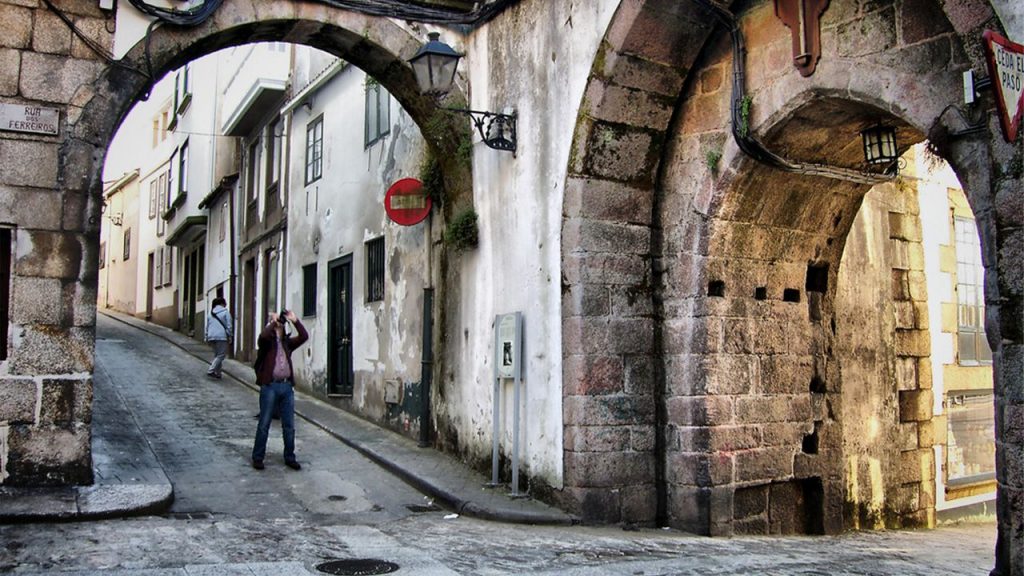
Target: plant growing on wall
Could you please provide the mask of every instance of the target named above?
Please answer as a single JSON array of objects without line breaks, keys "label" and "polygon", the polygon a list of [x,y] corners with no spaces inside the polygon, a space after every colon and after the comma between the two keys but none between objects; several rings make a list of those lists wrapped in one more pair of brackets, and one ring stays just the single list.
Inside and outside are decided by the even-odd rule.
[{"label": "plant growing on wall", "polygon": [[722,156],[722,151],[719,149],[710,149],[705,152],[705,157],[706,165],[709,171],[714,174],[717,174],[718,168],[718,164]]},{"label": "plant growing on wall", "polygon": [[477,224],[478,217],[475,211],[472,207],[467,207],[455,215],[448,224],[444,233],[444,242],[457,251],[465,251],[477,247],[479,240]]},{"label": "plant growing on wall", "polygon": [[429,197],[435,202],[441,203],[444,198],[444,183],[441,167],[436,157],[428,147],[421,162],[419,170],[419,179],[423,186],[425,193]]},{"label": "plant growing on wall", "polygon": [[749,124],[752,99],[749,95],[745,95],[740,102],[740,118],[739,133],[742,138],[746,138],[749,134],[750,125]]}]

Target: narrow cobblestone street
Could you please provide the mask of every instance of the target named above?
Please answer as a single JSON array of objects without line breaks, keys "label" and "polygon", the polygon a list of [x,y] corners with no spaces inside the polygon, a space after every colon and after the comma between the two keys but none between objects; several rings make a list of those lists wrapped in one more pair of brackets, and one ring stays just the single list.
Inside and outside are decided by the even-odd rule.
[{"label": "narrow cobblestone street", "polygon": [[446,519],[447,511],[431,506],[425,497],[336,439],[301,419],[297,426],[297,451],[304,468],[297,473],[282,466],[278,427],[272,430],[267,469],[258,473],[247,464],[256,407],[254,392],[232,380],[206,380],[202,362],[160,338],[100,315],[97,337],[96,426],[130,425],[131,418],[144,433],[160,466],[174,485],[176,499],[168,515],[92,522],[0,526],[0,572],[18,574],[130,575],[168,576],[195,575],[316,574],[315,565],[330,559],[378,558],[399,564],[399,574],[596,574],[677,575],[769,574],[986,575],[991,567],[995,525],[973,524],[928,531],[862,533],[831,537],[709,539],[660,530],[625,531],[617,527],[537,527],[489,522],[463,517]]}]

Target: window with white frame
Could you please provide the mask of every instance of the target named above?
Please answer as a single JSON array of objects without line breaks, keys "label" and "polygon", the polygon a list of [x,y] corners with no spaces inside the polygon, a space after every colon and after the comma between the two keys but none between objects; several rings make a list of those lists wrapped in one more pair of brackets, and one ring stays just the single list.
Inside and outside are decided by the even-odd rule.
[{"label": "window with white frame", "polygon": [[388,93],[377,81],[367,76],[365,99],[366,103],[364,128],[365,138],[364,142],[366,147],[371,146],[389,133],[390,129],[390,108],[389,104],[390,98]]},{"label": "window with white frame", "polygon": [[187,140],[181,144],[178,155],[178,180],[177,193],[179,196],[183,196],[187,195],[188,181],[188,174],[189,152],[188,142]]},{"label": "window with white frame", "polygon": [[157,288],[161,288],[164,284],[163,277],[164,247],[160,247],[155,251],[154,264],[154,286]]},{"label": "window with white frame", "polygon": [[190,69],[190,65],[186,64],[183,68],[178,71],[175,78],[175,101],[174,110],[176,114],[181,114],[191,101],[192,93]]},{"label": "window with white frame", "polygon": [[267,132],[266,184],[266,190],[276,189],[280,178],[281,166],[281,153],[282,123],[280,118],[275,118],[268,127]]},{"label": "window with white frame", "polygon": [[246,170],[246,191],[248,202],[252,202],[256,200],[258,196],[258,188],[257,182],[259,171],[258,167],[259,155],[259,147],[260,143],[258,139],[250,143],[246,160],[247,165]]},{"label": "window with white frame", "polygon": [[305,184],[309,184],[321,178],[322,174],[323,146],[323,115],[321,115],[307,125],[306,146],[305,179]]},{"label": "window with white frame", "polygon": [[157,179],[157,188],[158,192],[156,221],[157,225],[157,236],[163,236],[166,230],[166,222],[163,217],[169,205],[169,170],[159,175]]},{"label": "window with white frame", "polygon": [[150,183],[150,191],[149,214],[148,216],[150,220],[154,219],[157,215],[159,203],[158,181],[155,177]]},{"label": "window with white frame", "polygon": [[172,264],[173,260],[173,252],[174,248],[171,246],[166,246],[163,251],[163,255],[164,261],[163,260],[164,273],[163,284],[166,286],[172,284],[173,280],[173,268]]},{"label": "window with white frame", "polygon": [[959,365],[992,365],[992,355],[985,332],[984,271],[981,261],[981,249],[977,228],[974,219],[955,217],[954,222],[955,246],[957,265],[957,316],[958,320],[957,339],[957,357]]}]

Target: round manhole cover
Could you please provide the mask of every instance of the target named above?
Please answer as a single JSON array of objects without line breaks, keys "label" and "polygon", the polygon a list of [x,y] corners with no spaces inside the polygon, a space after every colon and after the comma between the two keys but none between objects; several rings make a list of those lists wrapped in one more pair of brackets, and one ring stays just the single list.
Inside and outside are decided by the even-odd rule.
[{"label": "round manhole cover", "polygon": [[350,576],[366,576],[392,573],[398,570],[399,566],[395,563],[376,559],[345,559],[343,560],[335,560],[322,563],[316,566],[317,570],[326,574]]}]

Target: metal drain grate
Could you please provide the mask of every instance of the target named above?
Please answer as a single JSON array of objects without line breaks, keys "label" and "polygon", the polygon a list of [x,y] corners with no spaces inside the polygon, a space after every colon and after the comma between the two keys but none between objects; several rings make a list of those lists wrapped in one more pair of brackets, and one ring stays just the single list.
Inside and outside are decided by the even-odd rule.
[{"label": "metal drain grate", "polygon": [[398,570],[399,566],[395,563],[376,559],[345,559],[343,560],[335,560],[322,563],[316,566],[317,570],[327,574],[347,576],[366,576],[393,573]]},{"label": "metal drain grate", "polygon": [[345,501],[347,500],[347,497],[342,495],[329,495],[326,500],[338,502]]}]

